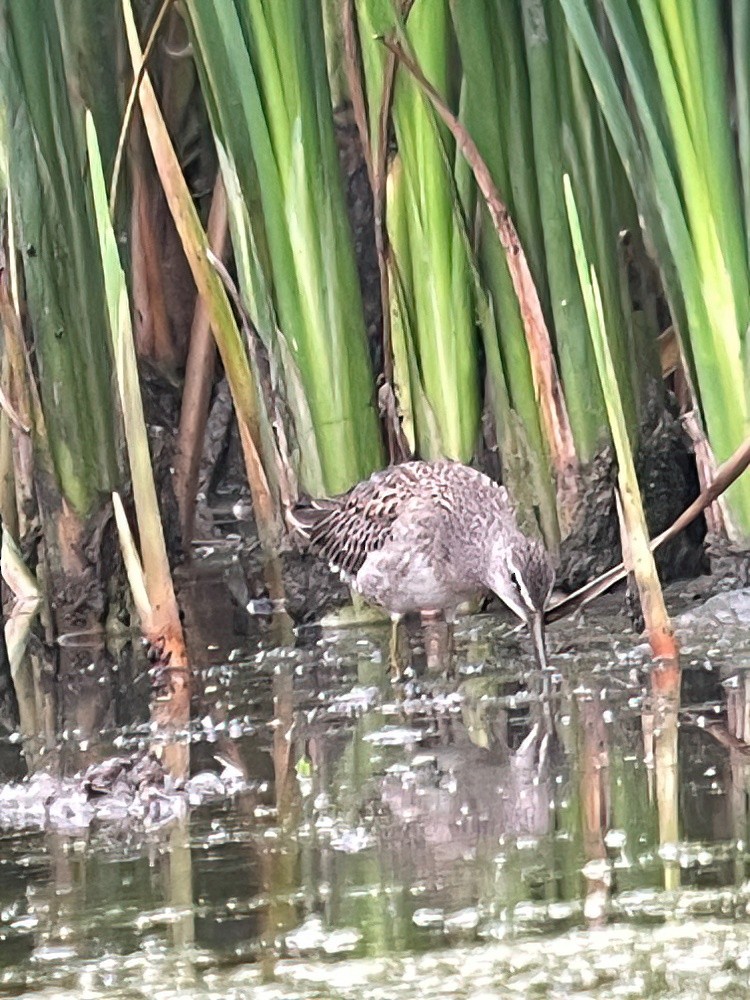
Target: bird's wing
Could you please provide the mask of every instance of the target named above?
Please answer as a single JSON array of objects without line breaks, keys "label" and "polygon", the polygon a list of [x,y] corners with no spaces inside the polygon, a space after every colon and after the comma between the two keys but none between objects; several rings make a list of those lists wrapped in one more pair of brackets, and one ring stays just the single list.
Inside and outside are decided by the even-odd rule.
[{"label": "bird's wing", "polygon": [[392,535],[393,527],[409,501],[420,491],[422,480],[419,467],[422,463],[408,463],[386,469],[354,487],[349,493],[335,498],[311,501],[308,505],[296,508],[294,514],[295,524],[311,545],[339,571],[344,578],[354,578],[370,553],[381,548]]}]

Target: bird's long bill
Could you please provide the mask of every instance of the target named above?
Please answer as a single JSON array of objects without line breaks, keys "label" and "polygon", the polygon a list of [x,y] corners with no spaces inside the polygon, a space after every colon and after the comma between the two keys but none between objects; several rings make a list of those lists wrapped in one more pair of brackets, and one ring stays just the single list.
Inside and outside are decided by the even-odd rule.
[{"label": "bird's long bill", "polygon": [[545,637],[544,612],[537,612],[529,619],[529,627],[533,643],[535,656],[539,667],[542,669],[546,669],[548,665],[546,651]]}]

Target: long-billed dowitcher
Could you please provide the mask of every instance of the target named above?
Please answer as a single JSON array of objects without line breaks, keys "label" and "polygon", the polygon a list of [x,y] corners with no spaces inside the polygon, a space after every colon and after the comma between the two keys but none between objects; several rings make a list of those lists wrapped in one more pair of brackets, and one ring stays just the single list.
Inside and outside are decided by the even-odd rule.
[{"label": "long-billed dowitcher", "polygon": [[544,612],[554,584],[553,564],[541,542],[522,533],[506,489],[478,471],[454,461],[413,461],[380,470],[342,496],[311,501],[294,509],[293,522],[314,549],[329,561],[331,568],[368,601],[382,606],[395,622],[409,612],[442,612],[450,623],[458,606],[481,591],[492,590],[529,628],[539,664],[546,666]]}]

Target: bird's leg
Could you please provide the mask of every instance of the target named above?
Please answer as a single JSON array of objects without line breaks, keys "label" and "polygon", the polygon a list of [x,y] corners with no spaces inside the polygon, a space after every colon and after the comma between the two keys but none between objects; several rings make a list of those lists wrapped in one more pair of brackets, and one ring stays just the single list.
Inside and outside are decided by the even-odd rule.
[{"label": "bird's leg", "polygon": [[454,652],[455,647],[454,642],[455,618],[456,614],[455,609],[448,609],[444,612],[447,631],[447,670],[451,675],[453,674]]},{"label": "bird's leg", "polygon": [[422,613],[422,620],[426,661],[428,671],[444,671],[449,674],[452,666],[453,646],[453,627],[452,616],[438,611],[426,611]]},{"label": "bird's leg", "polygon": [[402,655],[402,651],[401,646],[404,635],[403,628],[401,624],[403,616],[395,614],[391,615],[391,628],[389,650],[389,661],[392,675],[396,681],[400,679],[407,665]]}]

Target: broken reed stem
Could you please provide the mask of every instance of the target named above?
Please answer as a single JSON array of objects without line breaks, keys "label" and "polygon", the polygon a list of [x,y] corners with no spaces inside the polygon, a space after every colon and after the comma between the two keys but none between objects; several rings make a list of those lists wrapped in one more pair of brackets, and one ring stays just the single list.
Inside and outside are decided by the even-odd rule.
[{"label": "broken reed stem", "polygon": [[126,284],[115,236],[107,208],[105,184],[95,125],[91,113],[86,113],[86,129],[92,189],[108,314],[116,383],[119,396],[141,550],[136,559],[142,570],[148,610],[142,600],[139,609],[144,633],[152,643],[162,645],[165,661],[176,667],[187,668],[188,658],[168,558],[152,467],[141,394]]},{"label": "broken reed stem", "polygon": [[618,467],[618,482],[623,526],[623,552],[629,554],[651,647],[654,657],[677,661],[677,649],[648,537],[648,532],[617,380],[606,332],[603,306],[596,271],[588,262],[577,208],[569,176],[565,173],[563,180],[567,212],[581,288],[598,371],[604,396]]},{"label": "broken reed stem", "polygon": [[[211,315],[211,324],[232,395],[258,532],[263,546],[267,551],[276,551],[284,534],[277,504],[269,483],[263,463],[258,399],[246,354],[223,285],[206,258],[210,252],[203,229],[160,109],[148,72],[144,72],[138,90],[141,111],[157,169],[168,204],[199,294]],[[123,0],[123,13],[131,61],[136,75],[142,70],[143,58],[130,0]]]},{"label": "broken reed stem", "polygon": [[277,471],[279,498],[284,511],[289,512],[299,500],[298,484],[289,450],[284,421],[276,388],[280,383],[272,368],[272,360],[254,323],[246,309],[238,290],[222,261],[209,251],[207,258],[216,271],[236,309],[254,370],[257,375],[262,401],[273,438],[273,460]]},{"label": "broken reed stem", "polygon": [[[720,466],[714,479],[675,521],[670,527],[650,541],[650,547],[653,551],[677,535],[689,525],[735,481],[750,465],[750,438],[748,438],[727,461]],[[551,606],[546,615],[546,621],[555,621],[586,605],[626,577],[628,572],[626,565],[622,562],[611,569]]]},{"label": "broken reed stem", "polygon": [[141,82],[146,71],[146,66],[157,37],[159,31],[169,9],[174,0],[163,0],[162,5],[158,12],[153,24],[143,52],[143,57],[138,70],[134,75],[133,82],[127,100],[119,135],[114,162],[109,194],[109,208],[110,218],[114,225],[117,195],[125,145],[131,121]]}]

